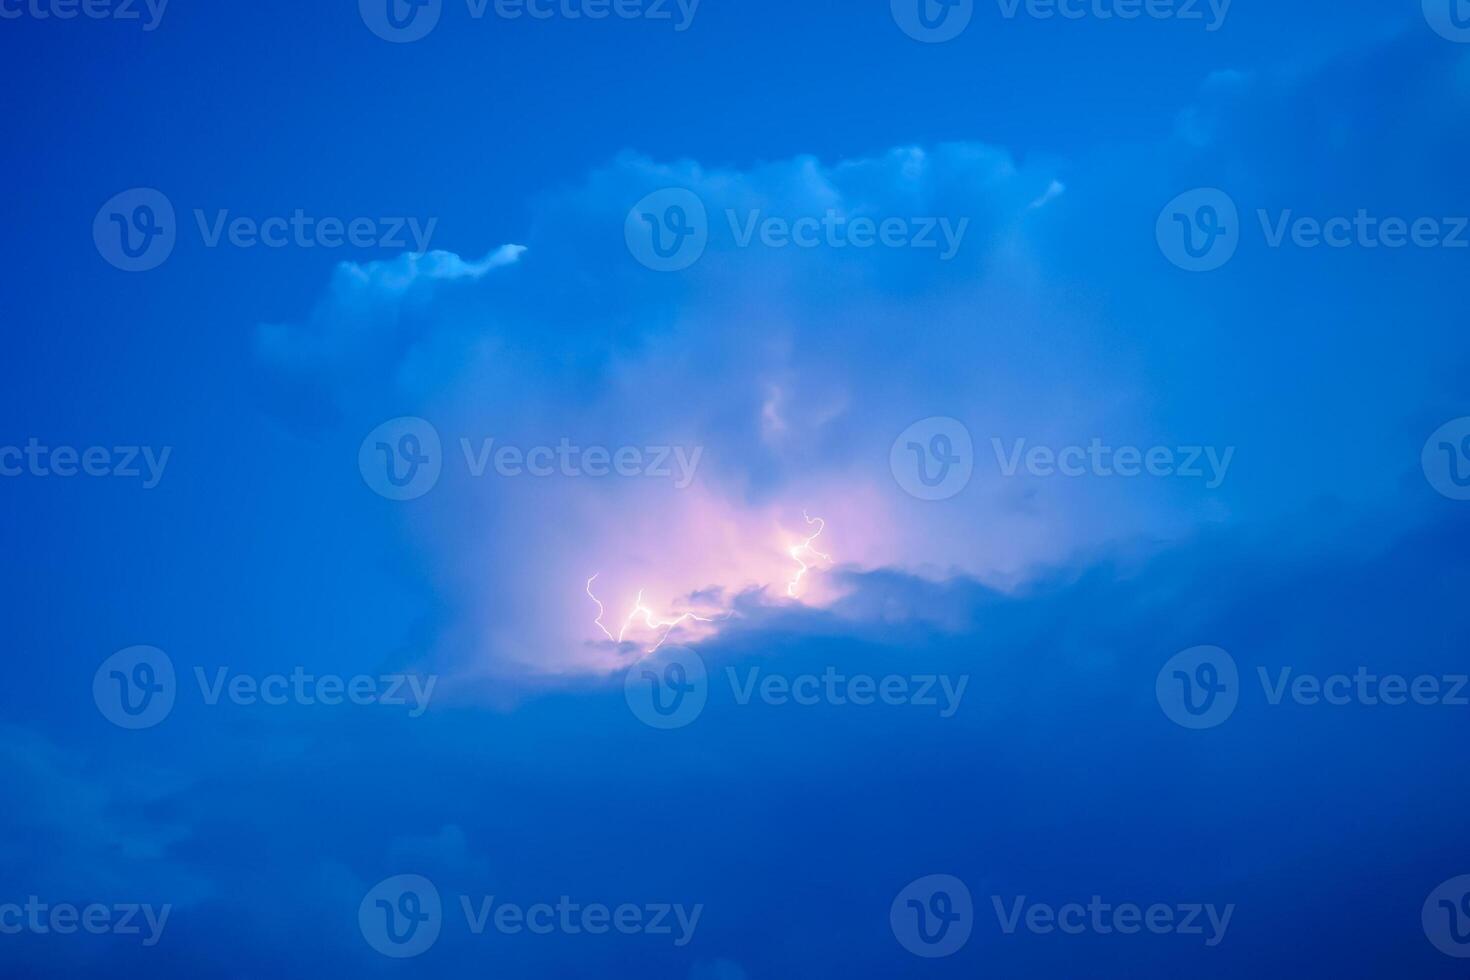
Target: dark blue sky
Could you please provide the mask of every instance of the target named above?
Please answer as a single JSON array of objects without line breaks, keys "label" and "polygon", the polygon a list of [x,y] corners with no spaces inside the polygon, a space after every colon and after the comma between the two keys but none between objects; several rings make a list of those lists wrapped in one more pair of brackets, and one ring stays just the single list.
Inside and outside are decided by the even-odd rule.
[{"label": "dark blue sky", "polygon": [[[976,0],[963,33],[933,44],[906,35],[904,4],[701,0],[685,31],[668,19],[510,19],[447,0],[427,37],[393,44],[368,29],[377,3],[167,4],[159,21],[55,16],[67,0],[0,0],[0,72],[4,73],[0,511],[6,684],[0,686],[0,975],[22,977],[452,976],[746,978],[817,977],[1462,976],[1470,938],[1470,849],[1464,841],[1465,593],[1470,571],[1470,353],[1461,294],[1470,253],[1470,34],[1446,3],[1193,3],[1201,18],[1108,16],[1130,0],[1065,0],[1075,19]],[[646,930],[475,930],[471,909],[494,903],[700,908],[685,940]],[[1005,927],[997,908],[1085,904],[1231,908],[1221,935]],[[26,903],[108,910],[101,935],[35,927]],[[133,904],[169,909],[154,942],[111,926]],[[943,950],[918,923],[958,904],[968,940]],[[124,248],[160,220],[173,241],[132,272]],[[430,881],[441,910],[397,939],[426,895]]]}]

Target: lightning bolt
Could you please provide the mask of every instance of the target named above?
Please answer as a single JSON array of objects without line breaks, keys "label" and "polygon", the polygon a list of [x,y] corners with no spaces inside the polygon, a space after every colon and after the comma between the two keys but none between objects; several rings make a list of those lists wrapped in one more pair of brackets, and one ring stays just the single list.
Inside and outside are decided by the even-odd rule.
[{"label": "lightning bolt", "polygon": [[804,509],[803,516],[808,526],[816,524],[818,529],[800,544],[793,547],[788,551],[790,555],[800,566],[795,576],[788,584],[787,593],[789,597],[795,597],[798,585],[811,566],[801,557],[804,552],[829,563],[833,560],[831,556],[818,551],[812,546],[812,542],[821,534],[825,526],[824,520],[810,518]]},{"label": "lightning bolt", "polygon": [[619,634],[618,641],[622,642],[624,634],[639,613],[643,613],[645,623],[650,629],[667,628],[657,644],[647,652],[651,654],[661,647],[668,637],[677,626],[690,619],[707,623],[715,621],[687,611],[676,619],[667,621],[661,620],[655,622],[652,611],[644,606],[642,600],[643,592],[640,588],[634,609],[630,614]]},{"label": "lightning bolt", "polygon": [[662,646],[674,629],[687,620],[709,623],[715,620],[699,616],[691,612],[687,612],[672,620],[655,619],[655,613],[643,604],[644,590],[640,589],[633,609],[629,614],[618,634],[615,638],[601,621],[605,611],[603,603],[591,592],[591,584],[601,573],[597,573],[587,580],[585,588],[586,594],[597,604],[599,612],[594,622],[609,640],[619,643],[624,642],[626,633],[641,613],[646,626],[653,630],[664,629],[663,633],[656,644],[646,652],[651,655]]},{"label": "lightning bolt", "polygon": [[[712,623],[720,620],[703,617],[691,612],[684,613],[673,619],[661,619],[643,602],[644,590],[640,588],[633,608],[624,621],[618,633],[615,637],[603,622],[605,607],[592,591],[591,586],[601,573],[597,573],[587,579],[584,588],[586,594],[596,605],[599,611],[593,622],[608,640],[620,644],[624,642],[628,631],[641,616],[643,624],[650,630],[663,631],[656,644],[645,652],[651,655],[662,646],[675,629],[685,622],[691,620],[704,623]],[[804,509],[803,517],[809,527],[816,524],[816,530],[801,542],[788,550],[789,555],[801,567],[787,585],[787,596],[795,598],[800,581],[812,567],[802,556],[811,557],[827,563],[833,562],[831,556],[816,550],[812,543],[820,536],[826,527],[822,518],[811,518]],[[728,618],[735,611],[731,608],[724,618]]]},{"label": "lightning bolt", "polygon": [[605,610],[602,604],[591,591],[591,584],[601,573],[596,573],[587,580],[585,588],[586,594],[597,604],[599,611],[598,615],[594,621],[595,625],[606,635],[609,640],[615,639],[602,623],[601,620]]}]

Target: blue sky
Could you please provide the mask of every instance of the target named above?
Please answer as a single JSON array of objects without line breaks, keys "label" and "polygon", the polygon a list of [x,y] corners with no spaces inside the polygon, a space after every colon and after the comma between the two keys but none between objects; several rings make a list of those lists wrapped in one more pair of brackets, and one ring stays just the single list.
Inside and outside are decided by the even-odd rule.
[{"label": "blue sky", "polygon": [[[1470,523],[1470,346],[1464,330],[1470,51],[1448,5],[1195,3],[1200,18],[1113,16],[1127,0],[1049,7],[975,0],[962,33],[933,44],[906,35],[904,4],[702,3],[666,18],[509,18],[447,0],[427,37],[393,44],[372,32],[373,3],[228,9],[173,0],[156,16],[59,19],[63,0],[0,0],[0,61],[8,75],[0,312],[9,382],[0,386],[0,524],[9,683],[0,687],[0,947],[7,976],[651,976],[714,980],[786,976],[1235,976],[1264,962],[1282,974],[1457,976],[1470,939],[1470,851],[1463,842],[1464,596]],[[517,930],[475,910],[559,901],[636,911],[638,928]],[[162,221],[173,242],[130,272],[119,234]],[[50,909],[105,909],[97,935],[51,929]],[[1117,906],[1167,909],[1172,927],[1120,932]],[[1096,896],[1113,911],[1064,932],[1046,918]],[[167,916],[135,934],[115,926],[128,906]]]}]

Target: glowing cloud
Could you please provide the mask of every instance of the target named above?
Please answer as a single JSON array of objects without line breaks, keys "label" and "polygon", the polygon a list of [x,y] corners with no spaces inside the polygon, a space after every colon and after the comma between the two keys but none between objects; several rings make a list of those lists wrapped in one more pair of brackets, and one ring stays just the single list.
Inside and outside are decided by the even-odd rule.
[{"label": "glowing cloud", "polygon": [[[602,621],[606,611],[604,603],[593,593],[591,585],[602,573],[598,572],[587,578],[583,592],[597,605],[598,613],[592,622],[608,641],[620,644],[627,642],[628,631],[640,620],[648,629],[659,633],[657,642],[644,653],[651,654],[657,651],[677,628],[689,621],[711,624],[727,619],[733,614],[733,609],[727,609],[724,617],[714,618],[701,616],[693,612],[685,612],[672,619],[658,618],[654,611],[644,604],[645,589],[639,589],[632,609],[625,619],[617,635],[613,634]],[[816,530],[796,545],[788,549],[789,556],[801,566],[787,585],[787,595],[795,599],[800,582],[812,567],[803,556],[831,564],[831,556],[815,549],[811,543],[824,532],[825,522],[820,518],[812,518],[803,510],[803,517],[808,526],[816,525]]]}]

